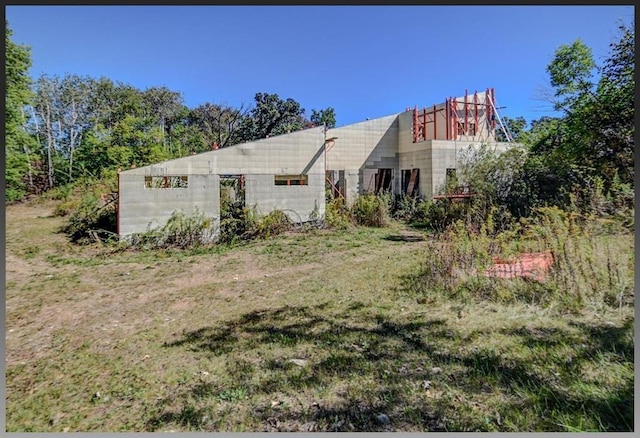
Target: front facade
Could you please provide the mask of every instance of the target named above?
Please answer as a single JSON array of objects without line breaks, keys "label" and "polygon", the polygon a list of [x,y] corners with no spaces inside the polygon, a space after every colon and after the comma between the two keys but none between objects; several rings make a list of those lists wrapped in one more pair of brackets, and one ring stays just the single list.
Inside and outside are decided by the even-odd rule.
[{"label": "front facade", "polygon": [[304,222],[324,217],[326,189],[344,198],[349,205],[361,193],[387,191],[397,194],[404,193],[430,198],[444,186],[448,173],[455,172],[458,152],[474,144],[491,143],[500,152],[509,144],[494,142],[498,118],[492,89],[482,93],[447,99],[445,103],[421,110],[415,109],[346,126],[329,129],[317,127],[120,172],[119,183],[118,234],[125,236],[163,225],[176,210],[189,214],[199,212],[213,218],[214,229],[219,225],[221,193],[226,196],[226,181],[239,181],[243,188],[245,205],[254,208],[258,214],[267,214],[274,210],[282,210],[293,222]]}]

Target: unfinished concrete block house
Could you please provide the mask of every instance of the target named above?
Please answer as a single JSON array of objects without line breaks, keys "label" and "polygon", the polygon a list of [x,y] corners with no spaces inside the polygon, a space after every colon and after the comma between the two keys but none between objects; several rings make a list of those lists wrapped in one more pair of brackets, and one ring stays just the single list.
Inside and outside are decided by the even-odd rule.
[{"label": "unfinished concrete block house", "polygon": [[505,150],[509,143],[496,143],[496,129],[502,126],[496,107],[494,89],[488,89],[484,92],[466,93],[463,97],[449,98],[443,103],[420,109],[408,109],[403,112],[332,129],[316,127],[124,171],[119,173],[118,232],[122,237],[163,225],[176,210],[189,214],[197,211],[213,218],[215,224],[219,224],[221,198],[239,186],[243,188],[245,205],[256,209],[258,214],[266,214],[277,209],[283,211],[293,222],[304,222],[324,217],[326,190],[332,190],[335,196],[342,196],[349,205],[361,193],[386,191],[432,197],[444,186],[447,176],[455,172],[458,152],[474,144],[490,143],[499,151]]}]

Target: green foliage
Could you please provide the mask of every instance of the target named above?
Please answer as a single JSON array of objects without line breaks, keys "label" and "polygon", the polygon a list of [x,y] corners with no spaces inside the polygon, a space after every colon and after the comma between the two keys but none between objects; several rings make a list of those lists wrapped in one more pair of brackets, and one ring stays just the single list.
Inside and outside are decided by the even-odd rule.
[{"label": "green foliage", "polygon": [[325,206],[325,226],[332,229],[341,230],[348,229],[352,224],[349,210],[346,206],[343,199],[327,199]]},{"label": "green foliage", "polygon": [[390,200],[390,195],[376,195],[368,193],[359,196],[355,201],[351,207],[351,214],[356,224],[377,227],[383,227],[387,225],[389,220]]},{"label": "green foliage", "polygon": [[72,242],[83,244],[109,239],[115,236],[117,231],[117,213],[113,206],[108,206],[100,204],[100,197],[90,192],[83,195],[78,204],[72,211],[68,222],[61,230],[68,235]]},{"label": "green foliage", "polygon": [[[503,116],[502,120],[513,141],[518,142],[526,141],[527,132],[526,130],[527,124],[526,120],[522,117],[511,118],[507,116]],[[508,141],[502,129],[496,129],[496,140],[500,142],[504,142]]]},{"label": "green foliage", "polygon": [[293,223],[286,214],[279,210],[275,210],[266,215],[261,217],[252,209],[244,206],[244,201],[238,200],[230,200],[223,197],[221,204],[221,210],[220,233],[218,238],[218,242],[228,244],[233,244],[243,241],[255,239],[264,239],[272,237],[282,233],[290,229]]},{"label": "green foliage", "polygon": [[195,212],[189,215],[179,210],[173,212],[167,223],[160,227],[152,228],[143,233],[136,233],[129,237],[127,242],[130,247],[147,250],[152,249],[165,249],[176,248],[180,249],[195,248],[211,243],[213,241],[214,233],[213,219],[200,212],[196,208]]},{"label": "green foliage", "polygon": [[276,94],[260,93],[256,93],[254,98],[255,102],[255,107],[245,116],[241,119],[238,131],[238,143],[246,142],[296,131],[302,129],[304,122],[304,110],[297,101],[291,98],[283,100]]},{"label": "green foliage", "polygon": [[568,105],[572,105],[580,95],[589,91],[592,85],[590,78],[595,65],[591,49],[579,39],[569,45],[562,45],[556,50],[554,58],[547,68],[550,78],[550,83],[555,89],[555,97],[564,97],[564,100],[557,101],[555,105],[556,109],[566,109]]},{"label": "green foliage", "polygon": [[267,238],[281,234],[291,228],[292,222],[285,213],[279,210],[274,210],[265,216],[260,218],[256,223],[255,229],[252,232],[252,238]]},{"label": "green foliage", "polygon": [[210,150],[215,143],[221,148],[234,144],[240,141],[237,134],[238,123],[243,117],[245,112],[242,107],[237,109],[225,105],[213,104],[208,102],[189,111],[188,118],[188,123],[195,128],[202,141],[203,147],[196,152],[201,152],[205,150]]},{"label": "green foliage", "polygon": [[33,176],[32,163],[37,156],[37,144],[25,129],[27,118],[25,114],[25,107],[33,101],[33,94],[30,88],[32,81],[28,74],[31,63],[31,57],[30,48],[14,43],[11,39],[12,32],[6,22],[5,39],[5,60],[6,78],[5,113],[5,193],[7,202],[14,202],[22,199],[33,188]]},{"label": "green foliage", "polygon": [[413,197],[403,193],[398,195],[394,195],[392,201],[390,209],[390,215],[395,219],[411,222],[416,221],[419,217],[421,213],[421,207],[424,202],[420,197]]},{"label": "green foliage", "polygon": [[[556,199],[559,192],[571,193],[575,186],[587,185],[589,180],[598,177],[602,177],[604,193],[608,192],[616,176],[624,183],[633,184],[634,166],[633,154],[634,150],[634,32],[632,27],[621,25],[618,41],[611,45],[611,51],[604,64],[599,70],[600,76],[596,85],[589,80],[595,67],[589,50],[579,40],[570,46],[562,46],[548,67],[551,85],[555,88],[555,107],[565,110],[565,117],[544,120],[539,124],[534,124],[530,141],[532,153],[541,154],[539,162],[548,174],[556,174],[553,186]],[[567,203],[566,195],[560,202]]]},{"label": "green foliage", "polygon": [[[427,242],[426,258],[416,279],[415,287],[421,301],[437,301],[443,298],[465,300],[486,300],[498,302],[521,302],[554,308],[561,312],[598,311],[611,307],[615,309],[633,304],[633,267],[632,244],[623,236],[629,236],[628,231],[614,230],[615,234],[607,234],[598,221],[553,207],[543,207],[535,210],[531,217],[521,219],[519,224],[512,229],[500,232],[492,236],[490,232],[495,227],[489,219],[478,233],[471,232],[464,222],[459,221]],[[550,252],[553,257],[553,264],[545,281],[526,278],[498,279],[486,277],[483,272],[492,265],[492,259],[511,260],[521,252]]]},{"label": "green foliage", "polygon": [[60,230],[65,233],[73,243],[85,244],[100,241],[107,241],[117,237],[117,204],[116,200],[117,180],[115,176],[110,179],[105,178],[98,180],[90,178],[78,179],[75,183],[57,187],[45,193],[43,197],[49,199],[62,201],[55,207],[54,216],[69,216],[66,222]]},{"label": "green foliage", "polygon": [[313,109],[311,115],[310,120],[314,125],[319,126],[325,125],[327,129],[336,127],[336,121],[335,112],[334,108],[330,107],[322,110],[317,110]]}]

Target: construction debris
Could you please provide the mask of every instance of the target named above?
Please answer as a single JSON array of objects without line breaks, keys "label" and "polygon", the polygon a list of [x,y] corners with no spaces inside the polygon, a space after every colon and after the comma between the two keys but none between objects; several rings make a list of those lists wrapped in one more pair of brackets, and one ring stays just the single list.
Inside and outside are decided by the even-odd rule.
[{"label": "construction debris", "polygon": [[553,264],[553,253],[550,251],[535,253],[525,253],[517,257],[516,261],[507,261],[500,258],[493,258],[494,265],[485,271],[485,277],[504,278],[519,278],[526,277],[534,279],[541,282],[546,279],[546,274],[550,269]]}]

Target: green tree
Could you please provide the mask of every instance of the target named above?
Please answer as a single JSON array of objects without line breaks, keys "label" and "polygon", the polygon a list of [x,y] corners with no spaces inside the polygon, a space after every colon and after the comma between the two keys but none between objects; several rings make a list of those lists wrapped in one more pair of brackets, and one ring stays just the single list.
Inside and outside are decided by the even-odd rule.
[{"label": "green tree", "polygon": [[237,133],[239,127],[242,119],[245,115],[245,111],[242,107],[236,108],[220,104],[213,104],[208,102],[190,110],[189,116],[189,123],[194,125],[201,133],[204,138],[204,143],[209,150],[215,144],[222,148],[233,144],[239,140]]},{"label": "green tree", "polygon": [[334,108],[330,107],[322,110],[318,110],[312,109],[310,120],[314,125],[319,126],[324,125],[328,128],[334,128],[336,125],[336,121],[335,112]]},{"label": "green tree", "polygon": [[591,81],[593,70],[596,67],[591,50],[579,38],[570,45],[562,45],[556,51],[553,60],[547,67],[551,85],[555,88],[555,95],[554,109],[568,111],[584,94],[591,93],[591,89],[594,85]]},{"label": "green tree", "polygon": [[296,131],[303,128],[305,120],[304,115],[305,111],[298,102],[291,98],[283,100],[277,94],[257,93],[254,98],[255,102],[255,107],[250,110],[248,114],[244,116],[240,122],[237,133],[237,143],[245,142],[283,134]]},{"label": "green tree", "polygon": [[30,88],[32,82],[28,72],[31,65],[30,48],[15,43],[11,40],[12,32],[6,22],[5,41],[6,93],[5,98],[5,129],[6,187],[5,192],[7,202],[15,201],[24,197],[26,193],[35,191],[33,161],[38,157],[37,144],[25,128],[29,117],[24,108],[32,103],[33,95]]},{"label": "green tree", "polygon": [[151,87],[143,92],[143,98],[145,115],[153,120],[159,127],[162,134],[162,143],[169,153],[173,152],[171,142],[172,138],[171,134],[174,123],[179,119],[179,115],[184,107],[181,93],[169,90],[166,86],[161,87]]},{"label": "green tree", "polygon": [[[568,46],[560,46],[547,69],[556,99],[555,107],[564,111],[565,115],[540,129],[533,137],[532,149],[538,152],[544,151],[548,155],[547,160],[561,163],[566,185],[587,186],[587,179],[601,178],[607,191],[615,181],[633,185],[634,117],[634,29],[620,24],[620,33],[617,41],[610,45],[611,50],[602,67],[596,67],[590,50],[579,40]],[[596,85],[592,80],[593,71],[597,68],[601,75]],[[566,186],[565,190],[573,190]]]},{"label": "green tree", "polygon": [[[526,131],[527,123],[524,117],[519,116],[515,118],[511,118],[507,116],[503,116],[502,120],[512,139],[512,140],[516,142],[524,140],[524,136],[526,136]],[[496,137],[497,141],[504,142],[508,141],[502,129],[496,129]]]}]

